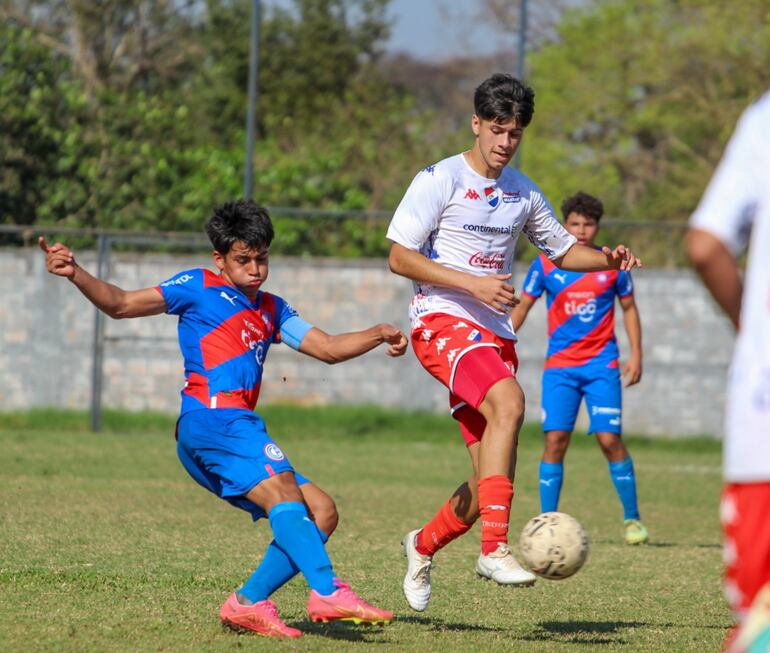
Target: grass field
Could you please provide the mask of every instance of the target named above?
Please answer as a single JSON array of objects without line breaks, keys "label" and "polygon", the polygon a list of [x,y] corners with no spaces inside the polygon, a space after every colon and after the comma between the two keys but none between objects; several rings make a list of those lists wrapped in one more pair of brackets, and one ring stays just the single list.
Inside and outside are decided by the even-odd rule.
[{"label": "grass field", "polygon": [[[284,620],[307,633],[297,642],[278,642],[223,630],[217,618],[220,603],[253,570],[270,537],[266,522],[256,523],[195,485],[176,460],[172,419],[160,416],[107,414],[104,434],[89,434],[84,415],[60,413],[0,414],[0,651],[264,651],[572,651],[718,651],[731,620],[720,590],[721,552],[717,507],[720,488],[720,445],[707,441],[628,439],[638,473],[641,513],[651,532],[651,545],[634,548],[622,544],[620,509],[600,451],[588,437],[575,437],[568,457],[561,509],[576,516],[588,530],[593,544],[587,564],[577,576],[561,582],[539,581],[533,589],[509,589],[476,580],[473,567],[479,544],[478,527],[437,555],[433,576],[434,596],[426,613],[411,612],[400,595],[404,564],[399,542],[403,534],[430,517],[470,469],[461,440],[449,418],[358,408],[309,409],[270,407],[263,413],[272,432],[296,466],[336,498],[342,521],[328,547],[337,572],[370,602],[396,610],[398,620],[384,629],[310,623],[304,610],[308,589],[298,578],[274,595]],[[541,440],[536,428],[522,434],[511,530],[515,534],[538,511],[537,470]]]}]

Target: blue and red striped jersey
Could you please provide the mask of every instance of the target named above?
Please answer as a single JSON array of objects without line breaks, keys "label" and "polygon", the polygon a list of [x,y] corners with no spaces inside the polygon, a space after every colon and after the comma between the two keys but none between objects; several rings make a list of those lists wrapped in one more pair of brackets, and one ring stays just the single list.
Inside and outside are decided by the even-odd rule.
[{"label": "blue and red striped jersey", "polygon": [[522,294],[536,300],[545,290],[547,302],[549,343],[545,369],[580,366],[591,362],[617,368],[619,352],[614,332],[614,307],[615,297],[626,297],[633,294],[632,278],[628,272],[613,270],[584,273],[561,270],[542,254],[531,264],[522,286]]},{"label": "blue and red striped jersey", "polygon": [[205,269],[194,269],[179,273],[156,287],[167,303],[167,313],[179,316],[178,338],[184,361],[186,383],[183,389],[181,414],[204,408],[245,408],[253,411],[258,399],[264,364],[270,344],[281,342],[281,332],[293,318],[302,325],[299,329],[302,335],[311,327],[299,318],[295,310],[279,296],[260,291],[255,301],[251,302],[246,295],[213,272]]}]

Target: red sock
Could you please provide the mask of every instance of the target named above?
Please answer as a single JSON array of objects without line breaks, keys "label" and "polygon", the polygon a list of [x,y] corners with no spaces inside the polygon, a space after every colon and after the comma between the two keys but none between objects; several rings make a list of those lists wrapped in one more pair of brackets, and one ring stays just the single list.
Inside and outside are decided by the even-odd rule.
[{"label": "red sock", "polygon": [[478,487],[482,534],[481,535],[481,544],[482,552],[485,556],[494,551],[500,543],[507,544],[507,536],[509,524],[509,516],[513,493],[512,481],[506,476],[496,475],[479,479]]},{"label": "red sock", "polygon": [[462,522],[455,514],[451,505],[451,500],[448,500],[436,514],[423,528],[418,534],[417,538],[416,549],[420,554],[432,556],[439,550],[468,531],[473,525]]}]

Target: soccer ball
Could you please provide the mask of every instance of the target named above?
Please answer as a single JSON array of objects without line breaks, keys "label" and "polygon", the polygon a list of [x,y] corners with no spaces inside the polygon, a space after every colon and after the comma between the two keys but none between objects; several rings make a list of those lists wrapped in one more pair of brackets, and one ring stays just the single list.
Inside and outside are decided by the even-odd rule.
[{"label": "soccer ball", "polygon": [[572,576],[582,567],[587,558],[590,546],[587,532],[577,520],[568,514],[559,512],[547,512],[532,518],[524,527],[519,540],[520,551],[526,565],[537,575],[550,580],[559,580]]}]

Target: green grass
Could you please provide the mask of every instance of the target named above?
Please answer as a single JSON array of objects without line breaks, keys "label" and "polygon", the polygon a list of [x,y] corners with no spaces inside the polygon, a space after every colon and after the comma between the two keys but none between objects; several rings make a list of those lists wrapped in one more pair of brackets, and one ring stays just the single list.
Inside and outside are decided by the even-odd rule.
[{"label": "green grass", "polygon": [[[176,461],[172,417],[106,413],[104,434],[90,434],[86,415],[43,411],[21,414],[0,413],[0,651],[348,651],[656,651],[718,651],[731,620],[720,590],[721,553],[717,506],[721,482],[719,444],[709,441],[628,439],[637,468],[641,508],[652,544],[634,549],[621,543],[621,512],[602,457],[591,438],[575,436],[568,457],[561,509],[576,516],[589,530],[593,546],[584,570],[562,582],[539,581],[534,588],[515,590],[477,581],[472,570],[480,541],[477,527],[436,556],[433,599],[427,612],[414,614],[405,604],[400,589],[404,566],[399,543],[403,534],[428,519],[470,470],[461,440],[449,418],[386,411],[367,407],[316,409],[271,406],[263,411],[268,425],[295,465],[336,498],[342,523],[328,545],[337,572],[369,601],[396,610],[399,619],[386,629],[310,623],[304,611],[307,590],[302,579],[295,579],[274,596],[284,619],[307,633],[297,642],[278,642],[222,630],[216,617],[220,603],[254,568],[271,535],[265,521],[253,525],[248,517],[200,489]],[[542,439],[535,427],[522,433],[511,532],[516,533],[538,511],[537,467]]]}]

